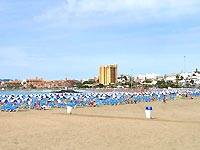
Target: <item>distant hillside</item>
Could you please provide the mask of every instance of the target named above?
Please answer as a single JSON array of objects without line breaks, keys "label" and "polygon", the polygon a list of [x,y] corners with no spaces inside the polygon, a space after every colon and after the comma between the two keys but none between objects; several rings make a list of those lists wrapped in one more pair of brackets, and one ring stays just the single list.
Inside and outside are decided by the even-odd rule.
[{"label": "distant hillside", "polygon": [[0,82],[6,82],[11,81],[11,79],[0,79]]}]

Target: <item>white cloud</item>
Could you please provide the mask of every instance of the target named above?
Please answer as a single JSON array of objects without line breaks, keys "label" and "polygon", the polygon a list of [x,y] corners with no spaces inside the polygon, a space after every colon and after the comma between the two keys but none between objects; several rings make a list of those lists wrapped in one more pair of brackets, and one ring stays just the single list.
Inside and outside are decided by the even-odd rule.
[{"label": "white cloud", "polygon": [[134,1],[128,0],[111,0],[113,1],[107,0],[100,0],[102,1],[96,0],[84,0],[80,2],[79,8],[78,12],[97,12],[108,13],[112,12],[129,11],[133,11],[134,8],[134,12],[137,9],[148,9],[156,6],[157,7],[155,4],[156,0],[148,0],[144,2],[143,0],[136,0],[138,1],[132,0]]},{"label": "white cloud", "polygon": [[[69,13],[77,15],[83,15],[88,14],[93,15],[90,13],[95,13],[95,12],[104,14],[108,13],[117,12],[130,12],[145,11],[151,10],[153,11],[161,9],[165,9],[169,11],[172,9],[177,9],[188,8],[192,7],[193,9],[198,2],[194,0],[189,0],[191,1],[185,0],[175,0],[177,1],[171,0],[161,0],[163,1],[157,0],[109,0],[67,0],[54,9],[50,9],[50,13],[60,13],[60,11],[64,11],[63,14]],[[183,9],[183,12],[185,12],[185,9]]]},{"label": "white cloud", "polygon": [[117,22],[117,20],[128,21],[132,20],[134,22],[138,20],[140,21],[143,20],[143,21],[154,18],[155,19],[161,19],[173,17],[178,17],[186,15],[194,14],[199,12],[199,6],[200,2],[196,0],[138,0],[83,0],[65,0],[64,2],[58,5],[44,11],[41,15],[34,17],[34,20],[40,22],[50,22],[54,24],[64,23],[65,25],[82,23],[91,24],[95,22],[99,23],[103,21],[104,24],[111,22]]}]

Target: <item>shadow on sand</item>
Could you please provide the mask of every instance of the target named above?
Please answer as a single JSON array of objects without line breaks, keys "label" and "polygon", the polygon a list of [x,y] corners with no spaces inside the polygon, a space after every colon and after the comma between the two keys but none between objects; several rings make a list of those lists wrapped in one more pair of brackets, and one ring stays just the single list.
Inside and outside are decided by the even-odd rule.
[{"label": "shadow on sand", "polygon": [[110,116],[100,115],[96,115],[80,114],[75,114],[71,113],[73,114],[66,114],[70,116],[84,117],[99,118],[115,119],[131,120],[135,120],[146,121],[151,121],[164,122],[179,123],[195,123],[200,124],[200,119],[199,121],[197,120],[193,121],[195,120],[188,121],[190,120],[186,121],[188,120],[171,120],[159,118],[156,118],[154,117],[150,119],[142,118],[131,117],[119,116]]}]

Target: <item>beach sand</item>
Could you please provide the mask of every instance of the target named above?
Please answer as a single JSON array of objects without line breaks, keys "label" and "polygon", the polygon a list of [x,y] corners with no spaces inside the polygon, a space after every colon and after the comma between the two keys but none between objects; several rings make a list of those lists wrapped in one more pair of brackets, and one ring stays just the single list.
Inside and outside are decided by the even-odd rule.
[{"label": "beach sand", "polygon": [[[66,109],[61,109],[55,108],[51,110],[20,110],[17,112],[0,112],[0,149],[5,150],[51,150],[131,150],[135,149],[148,150],[200,150],[200,98],[194,98],[193,100],[189,99],[177,99],[174,101],[167,101],[167,103],[159,102],[149,102],[151,103],[142,102],[138,104],[130,104],[114,106],[88,107],[72,109],[72,114],[67,114]],[[145,119],[145,106],[153,106],[152,119]]]}]

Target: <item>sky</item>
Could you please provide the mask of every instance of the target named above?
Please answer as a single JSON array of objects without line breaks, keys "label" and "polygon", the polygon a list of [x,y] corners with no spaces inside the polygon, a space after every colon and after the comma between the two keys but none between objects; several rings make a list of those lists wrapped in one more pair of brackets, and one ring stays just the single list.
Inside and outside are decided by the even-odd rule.
[{"label": "sky", "polygon": [[0,78],[3,79],[7,78],[12,79],[21,79],[40,77],[47,80],[72,79],[86,79],[98,76],[99,66],[110,64],[118,64],[118,75],[123,74],[128,74],[134,76],[141,74],[146,74],[153,73],[162,75],[167,74],[176,73],[184,71],[191,72],[200,67],[200,16],[200,0],[99,0],[0,0]]}]

